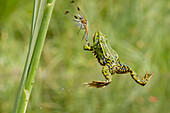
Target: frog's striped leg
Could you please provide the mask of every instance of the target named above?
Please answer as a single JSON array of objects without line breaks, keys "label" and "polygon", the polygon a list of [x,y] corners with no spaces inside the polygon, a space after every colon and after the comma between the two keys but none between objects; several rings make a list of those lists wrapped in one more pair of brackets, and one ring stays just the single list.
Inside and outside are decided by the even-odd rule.
[{"label": "frog's striped leg", "polygon": [[130,72],[131,77],[139,84],[143,86],[147,85],[146,84],[152,76],[153,74],[152,73],[150,74],[149,75],[146,70],[146,74],[142,77],[139,77],[131,68],[123,64],[119,64],[121,65],[116,67],[116,72],[117,74],[121,74]]},{"label": "frog's striped leg", "polygon": [[139,78],[137,74],[132,70],[130,70],[130,74],[133,79],[139,84],[143,86],[147,85],[146,84],[152,76],[153,74],[152,73],[150,74],[149,75],[146,70],[146,74],[141,78]]},{"label": "frog's striped leg", "polygon": [[82,84],[89,85],[89,87],[101,88],[106,86],[112,82],[112,77],[110,71],[109,73],[109,69],[108,66],[104,66],[102,70],[102,72],[104,76],[106,79],[107,80],[101,81],[94,81],[91,83],[84,83]]}]

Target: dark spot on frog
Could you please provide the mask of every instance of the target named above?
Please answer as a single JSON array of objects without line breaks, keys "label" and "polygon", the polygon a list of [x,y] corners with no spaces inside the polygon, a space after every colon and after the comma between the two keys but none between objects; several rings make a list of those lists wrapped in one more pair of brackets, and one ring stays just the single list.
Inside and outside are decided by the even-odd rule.
[{"label": "dark spot on frog", "polygon": [[132,70],[130,70],[130,73],[132,73]]},{"label": "dark spot on frog", "polygon": [[106,59],[109,61],[111,59]]},{"label": "dark spot on frog", "polygon": [[102,57],[103,62],[104,66],[107,62],[106,62],[104,57]]}]

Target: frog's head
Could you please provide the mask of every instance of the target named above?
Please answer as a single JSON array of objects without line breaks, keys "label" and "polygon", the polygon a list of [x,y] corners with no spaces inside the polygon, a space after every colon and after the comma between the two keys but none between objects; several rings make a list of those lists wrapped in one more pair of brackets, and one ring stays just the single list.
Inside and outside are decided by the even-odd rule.
[{"label": "frog's head", "polygon": [[94,45],[96,45],[100,42],[99,41],[105,40],[106,42],[106,37],[102,32],[98,31],[97,30],[93,36],[93,41]]}]

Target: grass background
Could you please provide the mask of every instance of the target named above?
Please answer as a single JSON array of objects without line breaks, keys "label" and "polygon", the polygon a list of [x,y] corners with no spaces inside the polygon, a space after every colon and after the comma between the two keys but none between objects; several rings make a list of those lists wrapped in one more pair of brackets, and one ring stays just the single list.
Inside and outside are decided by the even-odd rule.
[{"label": "grass background", "polygon": [[[83,82],[89,82],[93,80],[103,80],[104,78],[101,72],[101,67],[91,53],[83,50],[83,46],[86,42],[81,40],[83,33],[82,31],[77,35],[78,28],[74,27],[73,23],[64,15],[65,10],[72,9],[72,7],[69,3],[69,0],[57,0],[54,9],[45,44],[35,82],[27,111],[29,113],[111,113],[115,112],[124,113],[166,113],[170,112],[170,87],[168,83],[170,79],[170,2],[167,0],[117,0],[112,0],[100,1],[96,0],[76,1],[84,14],[88,20],[90,28],[89,38],[92,39],[92,35],[97,29],[107,35],[110,45],[116,50],[120,57],[121,62],[127,64],[135,70],[139,75],[144,75],[146,70],[154,75],[145,87],[138,86],[129,74],[117,75],[113,75],[113,82],[105,88],[99,89],[92,88],[82,85]],[[26,58],[29,42],[32,13],[33,1],[26,0],[22,1],[20,0],[0,0],[0,94],[0,113],[6,113],[12,111]]]}]

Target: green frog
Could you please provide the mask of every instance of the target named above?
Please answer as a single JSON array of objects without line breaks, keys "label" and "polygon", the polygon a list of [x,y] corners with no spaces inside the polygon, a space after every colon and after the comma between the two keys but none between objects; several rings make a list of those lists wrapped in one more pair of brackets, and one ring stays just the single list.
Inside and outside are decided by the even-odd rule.
[{"label": "green frog", "polygon": [[82,83],[88,85],[91,87],[94,87],[99,88],[104,87],[111,83],[112,81],[112,75],[116,73],[119,74],[124,74],[129,72],[132,78],[139,84],[143,86],[147,83],[153,74],[148,74],[146,71],[146,74],[141,78],[128,66],[122,63],[120,63],[120,60],[118,54],[112,49],[108,43],[108,41],[105,35],[99,31],[96,31],[93,37],[93,43],[92,47],[88,41],[87,42],[84,46],[84,50],[91,51],[94,55],[101,66],[103,67],[102,72],[106,80],[100,81],[94,81],[90,83]]},{"label": "green frog", "polygon": [[[87,19],[83,16],[81,11],[79,7],[77,7],[77,14],[73,14],[69,11],[65,11],[65,14],[70,16],[73,17],[73,21],[76,23],[74,24],[80,28],[79,32],[82,28],[83,29],[85,30],[84,35],[82,39],[86,38],[85,39],[86,43],[84,46],[84,50],[91,51],[94,55],[101,66],[103,67],[102,72],[106,80],[100,81],[94,81],[90,83],[82,83],[88,85],[90,86],[88,87],[92,87],[101,88],[106,86],[112,82],[112,75],[116,73],[119,74],[121,74],[130,73],[131,77],[139,84],[143,86],[147,83],[153,74],[148,74],[146,71],[146,73],[142,78],[137,75],[130,67],[122,63],[120,63],[120,60],[118,54],[111,48],[105,35],[100,32],[101,31],[96,31],[93,37],[93,46],[88,40],[88,35],[89,31]],[[75,0],[71,0],[71,4],[75,4]]]}]

